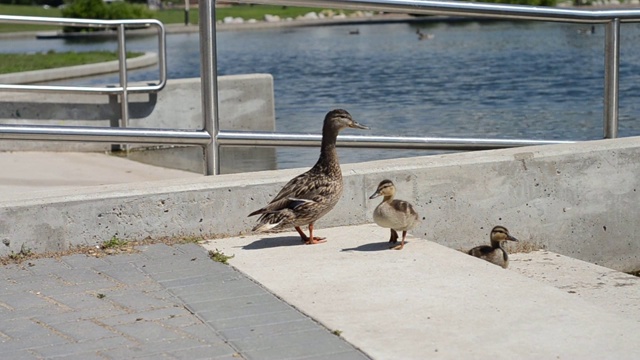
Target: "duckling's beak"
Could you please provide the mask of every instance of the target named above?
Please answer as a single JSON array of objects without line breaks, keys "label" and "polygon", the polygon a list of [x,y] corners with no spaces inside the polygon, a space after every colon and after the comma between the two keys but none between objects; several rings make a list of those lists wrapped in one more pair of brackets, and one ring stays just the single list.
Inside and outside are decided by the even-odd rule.
[{"label": "duckling's beak", "polygon": [[369,199],[373,199],[381,195],[379,191],[377,191],[369,197]]},{"label": "duckling's beak", "polygon": [[517,243],[518,239],[510,235],[507,235],[507,240],[516,241]]},{"label": "duckling's beak", "polygon": [[367,130],[371,129],[370,128],[364,125],[362,125],[355,121],[352,121],[350,125],[348,126],[351,128]]}]

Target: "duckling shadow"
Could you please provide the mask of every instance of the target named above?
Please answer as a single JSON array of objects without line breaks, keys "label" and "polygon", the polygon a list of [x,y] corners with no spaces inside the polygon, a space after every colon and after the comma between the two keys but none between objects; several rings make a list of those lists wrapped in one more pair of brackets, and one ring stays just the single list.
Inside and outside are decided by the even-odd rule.
[{"label": "duckling shadow", "polygon": [[282,236],[280,237],[274,237],[262,238],[246,245],[242,247],[242,249],[249,250],[254,250],[279,247],[288,246],[304,245],[300,238],[296,236]]},{"label": "duckling shadow", "polygon": [[381,242],[377,243],[371,243],[365,244],[352,248],[345,248],[340,251],[344,251],[342,252],[350,251],[388,251],[390,246],[389,242]]}]

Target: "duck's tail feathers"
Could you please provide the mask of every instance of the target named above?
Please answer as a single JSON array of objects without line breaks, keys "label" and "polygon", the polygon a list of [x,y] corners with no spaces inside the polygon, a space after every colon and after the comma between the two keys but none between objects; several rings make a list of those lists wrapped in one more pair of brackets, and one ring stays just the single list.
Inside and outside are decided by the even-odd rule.
[{"label": "duck's tail feathers", "polygon": [[258,220],[258,224],[253,228],[253,231],[265,231],[281,226],[285,226],[285,224],[290,223],[293,215],[294,215],[292,211],[287,209],[275,211],[263,210],[262,215]]},{"label": "duck's tail feathers", "polygon": [[279,222],[277,223],[259,223],[251,230],[254,232],[262,232],[267,231],[276,227],[280,224]]},{"label": "duck's tail feathers", "polygon": [[257,210],[249,214],[248,217],[249,217],[257,215],[262,214],[266,211],[265,210],[264,208]]}]

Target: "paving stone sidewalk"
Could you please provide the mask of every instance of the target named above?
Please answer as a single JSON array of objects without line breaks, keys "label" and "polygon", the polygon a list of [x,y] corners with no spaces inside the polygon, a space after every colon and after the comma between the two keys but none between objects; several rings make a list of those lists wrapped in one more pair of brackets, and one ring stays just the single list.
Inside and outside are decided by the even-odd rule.
[{"label": "paving stone sidewalk", "polygon": [[144,358],[195,359],[364,359],[368,357],[338,336],[278,298],[268,291],[231,267],[212,261],[204,248],[195,244],[174,245],[157,244],[138,247],[139,252],[98,258],[80,254],[62,257],[26,261],[21,264],[1,267],[0,320],[0,353],[3,359],[137,359]]}]

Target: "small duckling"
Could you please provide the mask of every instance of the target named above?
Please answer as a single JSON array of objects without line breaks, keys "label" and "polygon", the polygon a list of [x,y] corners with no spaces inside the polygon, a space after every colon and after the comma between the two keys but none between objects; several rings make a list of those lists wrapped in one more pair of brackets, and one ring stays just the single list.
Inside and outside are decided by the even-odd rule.
[{"label": "small duckling", "polygon": [[407,231],[413,228],[419,221],[419,216],[410,203],[402,200],[394,199],[396,188],[391,180],[386,179],[380,182],[374,194],[370,195],[370,200],[380,196],[384,196],[383,200],[376,208],[373,214],[373,218],[376,224],[384,228],[390,228],[391,233],[389,242],[394,245],[397,243],[398,237],[397,231],[402,231],[402,239],[400,245],[390,247],[396,250],[401,250],[404,245]]},{"label": "small duckling", "polygon": [[417,29],[416,34],[418,35],[418,39],[421,40],[425,40],[425,39],[429,40],[434,38],[434,34],[426,34],[421,32],[420,29]]},{"label": "small duckling", "polygon": [[516,238],[510,235],[508,229],[502,226],[495,226],[492,230],[490,236],[491,246],[487,245],[483,245],[475,247],[469,250],[468,254],[485,260],[502,267],[506,269],[508,266],[508,253],[503,247],[503,241],[518,241]]}]

